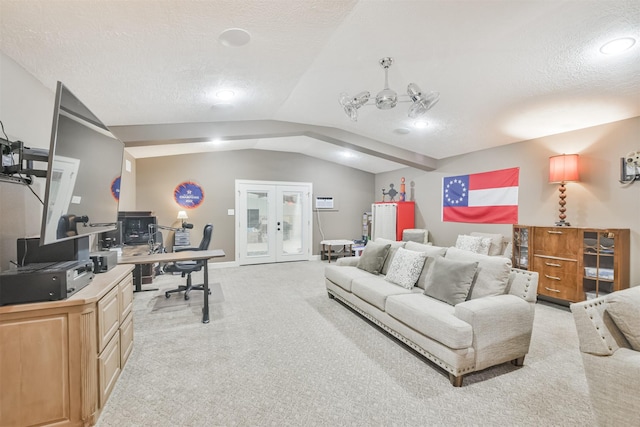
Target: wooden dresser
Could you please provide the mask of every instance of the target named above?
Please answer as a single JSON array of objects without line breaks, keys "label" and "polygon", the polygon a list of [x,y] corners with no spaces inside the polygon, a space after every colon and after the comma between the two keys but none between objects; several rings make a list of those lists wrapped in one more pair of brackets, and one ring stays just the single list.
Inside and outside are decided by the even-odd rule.
[{"label": "wooden dresser", "polygon": [[133,345],[133,282],[131,265],[119,265],[108,272],[96,275],[90,284],[66,300],[6,306],[0,308],[0,426],[29,426],[34,425],[83,426],[95,424],[131,352]]},{"label": "wooden dresser", "polygon": [[630,229],[607,229],[564,227],[546,227],[515,225],[513,232],[513,263],[514,267],[535,271],[539,273],[538,295],[570,303],[592,298],[629,287],[630,269]]}]

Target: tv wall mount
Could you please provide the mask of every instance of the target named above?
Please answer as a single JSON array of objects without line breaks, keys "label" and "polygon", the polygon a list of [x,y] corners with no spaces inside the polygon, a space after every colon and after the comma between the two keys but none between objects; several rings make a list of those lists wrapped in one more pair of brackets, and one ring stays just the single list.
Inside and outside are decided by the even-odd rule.
[{"label": "tv wall mount", "polygon": [[49,156],[49,149],[32,148],[26,147],[22,141],[10,141],[0,137],[0,143],[2,150],[2,166],[0,170],[0,181],[24,184],[28,185],[32,184],[34,177],[46,178],[47,174],[47,170],[37,169],[34,166],[34,162],[43,162],[47,164]]}]

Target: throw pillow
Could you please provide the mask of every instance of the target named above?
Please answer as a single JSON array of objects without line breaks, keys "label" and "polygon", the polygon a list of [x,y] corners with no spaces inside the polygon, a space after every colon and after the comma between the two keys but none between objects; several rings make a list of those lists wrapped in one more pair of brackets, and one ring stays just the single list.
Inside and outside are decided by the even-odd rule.
[{"label": "throw pillow", "polygon": [[503,254],[503,241],[504,239],[502,234],[489,233],[477,232],[473,232],[469,234],[474,237],[489,238],[491,243],[487,254],[491,256],[497,256]]},{"label": "throw pillow", "polygon": [[398,248],[385,278],[389,282],[399,285],[407,289],[411,289],[416,283],[423,269],[426,257],[426,253],[407,250],[403,248]]},{"label": "throw pillow", "polygon": [[392,261],[395,256],[397,249],[401,247],[404,248],[406,242],[400,241],[395,241],[387,239],[382,238],[378,238],[374,240],[376,243],[385,244],[389,244],[390,246],[389,252],[381,270],[381,274],[387,274]]},{"label": "throw pillow", "polygon": [[512,264],[510,259],[503,257],[494,257],[475,253],[455,248],[449,248],[444,256],[448,259],[469,262],[478,262],[478,271],[470,292],[469,300],[493,295],[501,295],[505,293],[507,288]]},{"label": "throw pillow", "polygon": [[427,257],[421,274],[416,284],[418,287],[424,290],[426,282],[426,278],[429,271],[433,262],[433,258],[439,256],[444,256],[448,248],[422,244],[410,241],[405,244],[405,249],[420,252],[426,253]]},{"label": "throw pillow", "polygon": [[630,288],[630,289],[613,293],[607,299],[607,303],[606,310],[631,346],[636,351],[640,351],[640,289]]},{"label": "throw pillow", "polygon": [[455,306],[457,304],[465,301],[477,270],[478,262],[471,262],[452,260],[441,257],[436,257],[427,278],[426,288],[423,294]]},{"label": "throw pillow", "polygon": [[366,245],[364,250],[356,266],[361,269],[373,274],[378,275],[382,269],[390,248],[391,244],[382,244],[369,241]]},{"label": "throw pillow", "polygon": [[482,238],[480,237],[465,235],[458,235],[455,246],[456,248],[476,253],[480,250],[480,247],[482,242]]}]

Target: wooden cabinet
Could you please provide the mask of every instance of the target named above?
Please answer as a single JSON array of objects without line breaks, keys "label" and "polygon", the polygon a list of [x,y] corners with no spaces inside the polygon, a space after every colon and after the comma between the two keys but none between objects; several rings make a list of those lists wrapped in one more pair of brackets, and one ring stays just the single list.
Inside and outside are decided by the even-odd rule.
[{"label": "wooden cabinet", "polygon": [[[133,341],[132,301],[133,290],[131,266],[117,266],[110,271],[95,276],[92,283],[66,300],[5,306],[0,308],[0,426],[27,426],[36,425],[81,426],[95,424],[100,412],[113,388],[131,350]],[[123,345],[128,346],[123,354]]]},{"label": "wooden cabinet", "polygon": [[600,229],[569,227],[544,227],[515,225],[513,231],[513,263],[516,267],[539,272],[538,295],[567,302],[575,302],[596,297],[600,295],[629,287],[629,263],[630,259],[629,229]]}]

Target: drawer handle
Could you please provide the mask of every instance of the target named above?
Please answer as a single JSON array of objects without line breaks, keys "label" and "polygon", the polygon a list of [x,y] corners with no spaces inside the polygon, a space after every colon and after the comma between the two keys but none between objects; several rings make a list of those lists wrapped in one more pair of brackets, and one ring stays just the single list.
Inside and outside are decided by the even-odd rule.
[{"label": "drawer handle", "polygon": [[545,262],[545,265],[555,267],[561,267],[561,264],[553,263]]},{"label": "drawer handle", "polygon": [[549,279],[556,280],[560,281],[561,279],[561,278],[553,276],[550,276],[546,274],[545,273],[545,277]]},{"label": "drawer handle", "polygon": [[556,289],[548,288],[550,287],[545,287],[546,290],[552,292],[560,293],[561,291]]},{"label": "drawer handle", "polygon": [[546,231],[550,234],[563,234],[563,232],[561,231],[548,230]]}]

